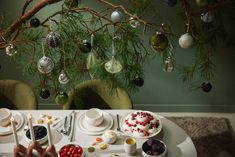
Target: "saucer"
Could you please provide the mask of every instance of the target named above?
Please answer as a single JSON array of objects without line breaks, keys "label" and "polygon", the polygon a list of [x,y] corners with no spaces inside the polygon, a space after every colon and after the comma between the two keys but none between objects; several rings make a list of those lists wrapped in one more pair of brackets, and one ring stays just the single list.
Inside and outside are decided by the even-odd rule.
[{"label": "saucer", "polygon": [[[16,131],[18,130],[23,126],[24,122],[24,118],[23,114],[17,111],[11,111],[12,115],[14,118],[16,122]],[[9,125],[8,125],[5,127],[0,126],[0,135],[5,135],[12,134],[12,130],[10,122]]]},{"label": "saucer", "polygon": [[85,113],[84,113],[80,116],[79,116],[77,121],[77,125],[79,129],[80,130],[84,133],[90,135],[98,135],[102,134],[105,130],[111,129],[113,125],[113,121],[112,117],[109,113],[105,112],[103,112],[104,118],[103,122],[98,126],[92,126],[86,123],[85,123],[84,119]]}]

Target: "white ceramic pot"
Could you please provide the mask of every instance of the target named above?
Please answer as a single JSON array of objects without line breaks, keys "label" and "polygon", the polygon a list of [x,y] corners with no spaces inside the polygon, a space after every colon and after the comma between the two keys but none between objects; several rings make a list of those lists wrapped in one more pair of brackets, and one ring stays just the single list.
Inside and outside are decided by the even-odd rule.
[{"label": "white ceramic pot", "polygon": [[85,122],[92,126],[99,126],[103,121],[103,114],[101,110],[97,108],[92,108],[88,110],[87,110],[85,114],[85,119],[84,117]]}]

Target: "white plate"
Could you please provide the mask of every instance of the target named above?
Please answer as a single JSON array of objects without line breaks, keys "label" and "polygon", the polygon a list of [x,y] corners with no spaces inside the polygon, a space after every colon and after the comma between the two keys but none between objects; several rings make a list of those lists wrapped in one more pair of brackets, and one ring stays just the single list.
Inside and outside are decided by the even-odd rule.
[{"label": "white plate", "polygon": [[162,129],[162,123],[160,119],[160,116],[154,113],[149,111],[145,111],[139,110],[139,112],[147,112],[156,116],[156,117],[159,121],[159,125],[156,132],[152,134],[148,135],[150,136],[139,137],[138,135],[138,137],[133,134],[133,133],[129,131],[125,131],[125,129],[123,127],[124,122],[127,117],[131,114],[135,112],[136,112],[138,111],[133,111],[127,114],[121,118],[120,125],[121,129],[127,136],[131,136],[131,137],[144,139],[146,138],[150,138],[156,136]]},{"label": "white plate", "polygon": [[84,114],[86,113],[84,113],[80,116],[78,117],[77,122],[78,129],[84,133],[90,135],[99,135],[103,133],[104,133],[104,131],[112,128],[113,124],[113,120],[112,116],[108,113],[103,111],[104,119],[104,120],[101,125],[96,127],[97,126],[91,126],[85,123],[84,120]]},{"label": "white plate", "polygon": [[[12,115],[14,118],[17,124],[16,125],[16,131],[20,129],[23,125],[25,120],[24,119],[24,115],[21,113],[17,111],[11,111]],[[8,126],[4,127],[0,126],[0,135],[5,135],[12,134],[12,129],[10,123]]]}]

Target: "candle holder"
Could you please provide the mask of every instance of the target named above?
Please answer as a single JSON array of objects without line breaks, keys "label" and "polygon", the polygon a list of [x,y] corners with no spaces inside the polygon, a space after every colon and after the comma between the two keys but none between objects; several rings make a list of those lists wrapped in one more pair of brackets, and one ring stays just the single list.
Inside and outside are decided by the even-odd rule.
[{"label": "candle holder", "polygon": [[48,145],[44,150],[42,157],[47,157],[47,155],[50,155],[52,157],[57,157],[57,155],[56,150],[54,145],[50,146]]},{"label": "candle holder", "polygon": [[27,150],[23,145],[19,144],[14,146],[13,155],[14,157],[25,156],[27,155]]},{"label": "candle holder", "polygon": [[39,143],[35,141],[36,142],[31,142],[28,147],[27,150],[27,156],[25,157],[32,157],[33,155],[33,150],[36,150],[38,153],[40,157],[42,157],[43,153],[44,153],[44,149],[42,147]]}]

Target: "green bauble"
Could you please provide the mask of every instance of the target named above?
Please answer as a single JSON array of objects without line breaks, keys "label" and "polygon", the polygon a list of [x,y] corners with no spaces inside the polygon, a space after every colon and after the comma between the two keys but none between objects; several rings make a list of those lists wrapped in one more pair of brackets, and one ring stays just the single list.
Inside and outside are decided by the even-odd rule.
[{"label": "green bauble", "polygon": [[198,7],[204,7],[208,4],[208,0],[196,0],[196,3]]},{"label": "green bauble", "polygon": [[64,5],[65,3],[66,7],[70,9],[75,8],[77,7],[81,0],[64,0]]},{"label": "green bauble", "polygon": [[168,40],[166,36],[164,34],[157,32],[157,33],[156,35],[152,35],[149,40],[149,43],[152,48],[157,51],[164,51],[168,45]]},{"label": "green bauble", "polygon": [[56,104],[61,105],[63,105],[68,102],[68,96],[66,92],[64,92],[60,91],[62,92],[58,92],[55,97],[55,100]]}]

